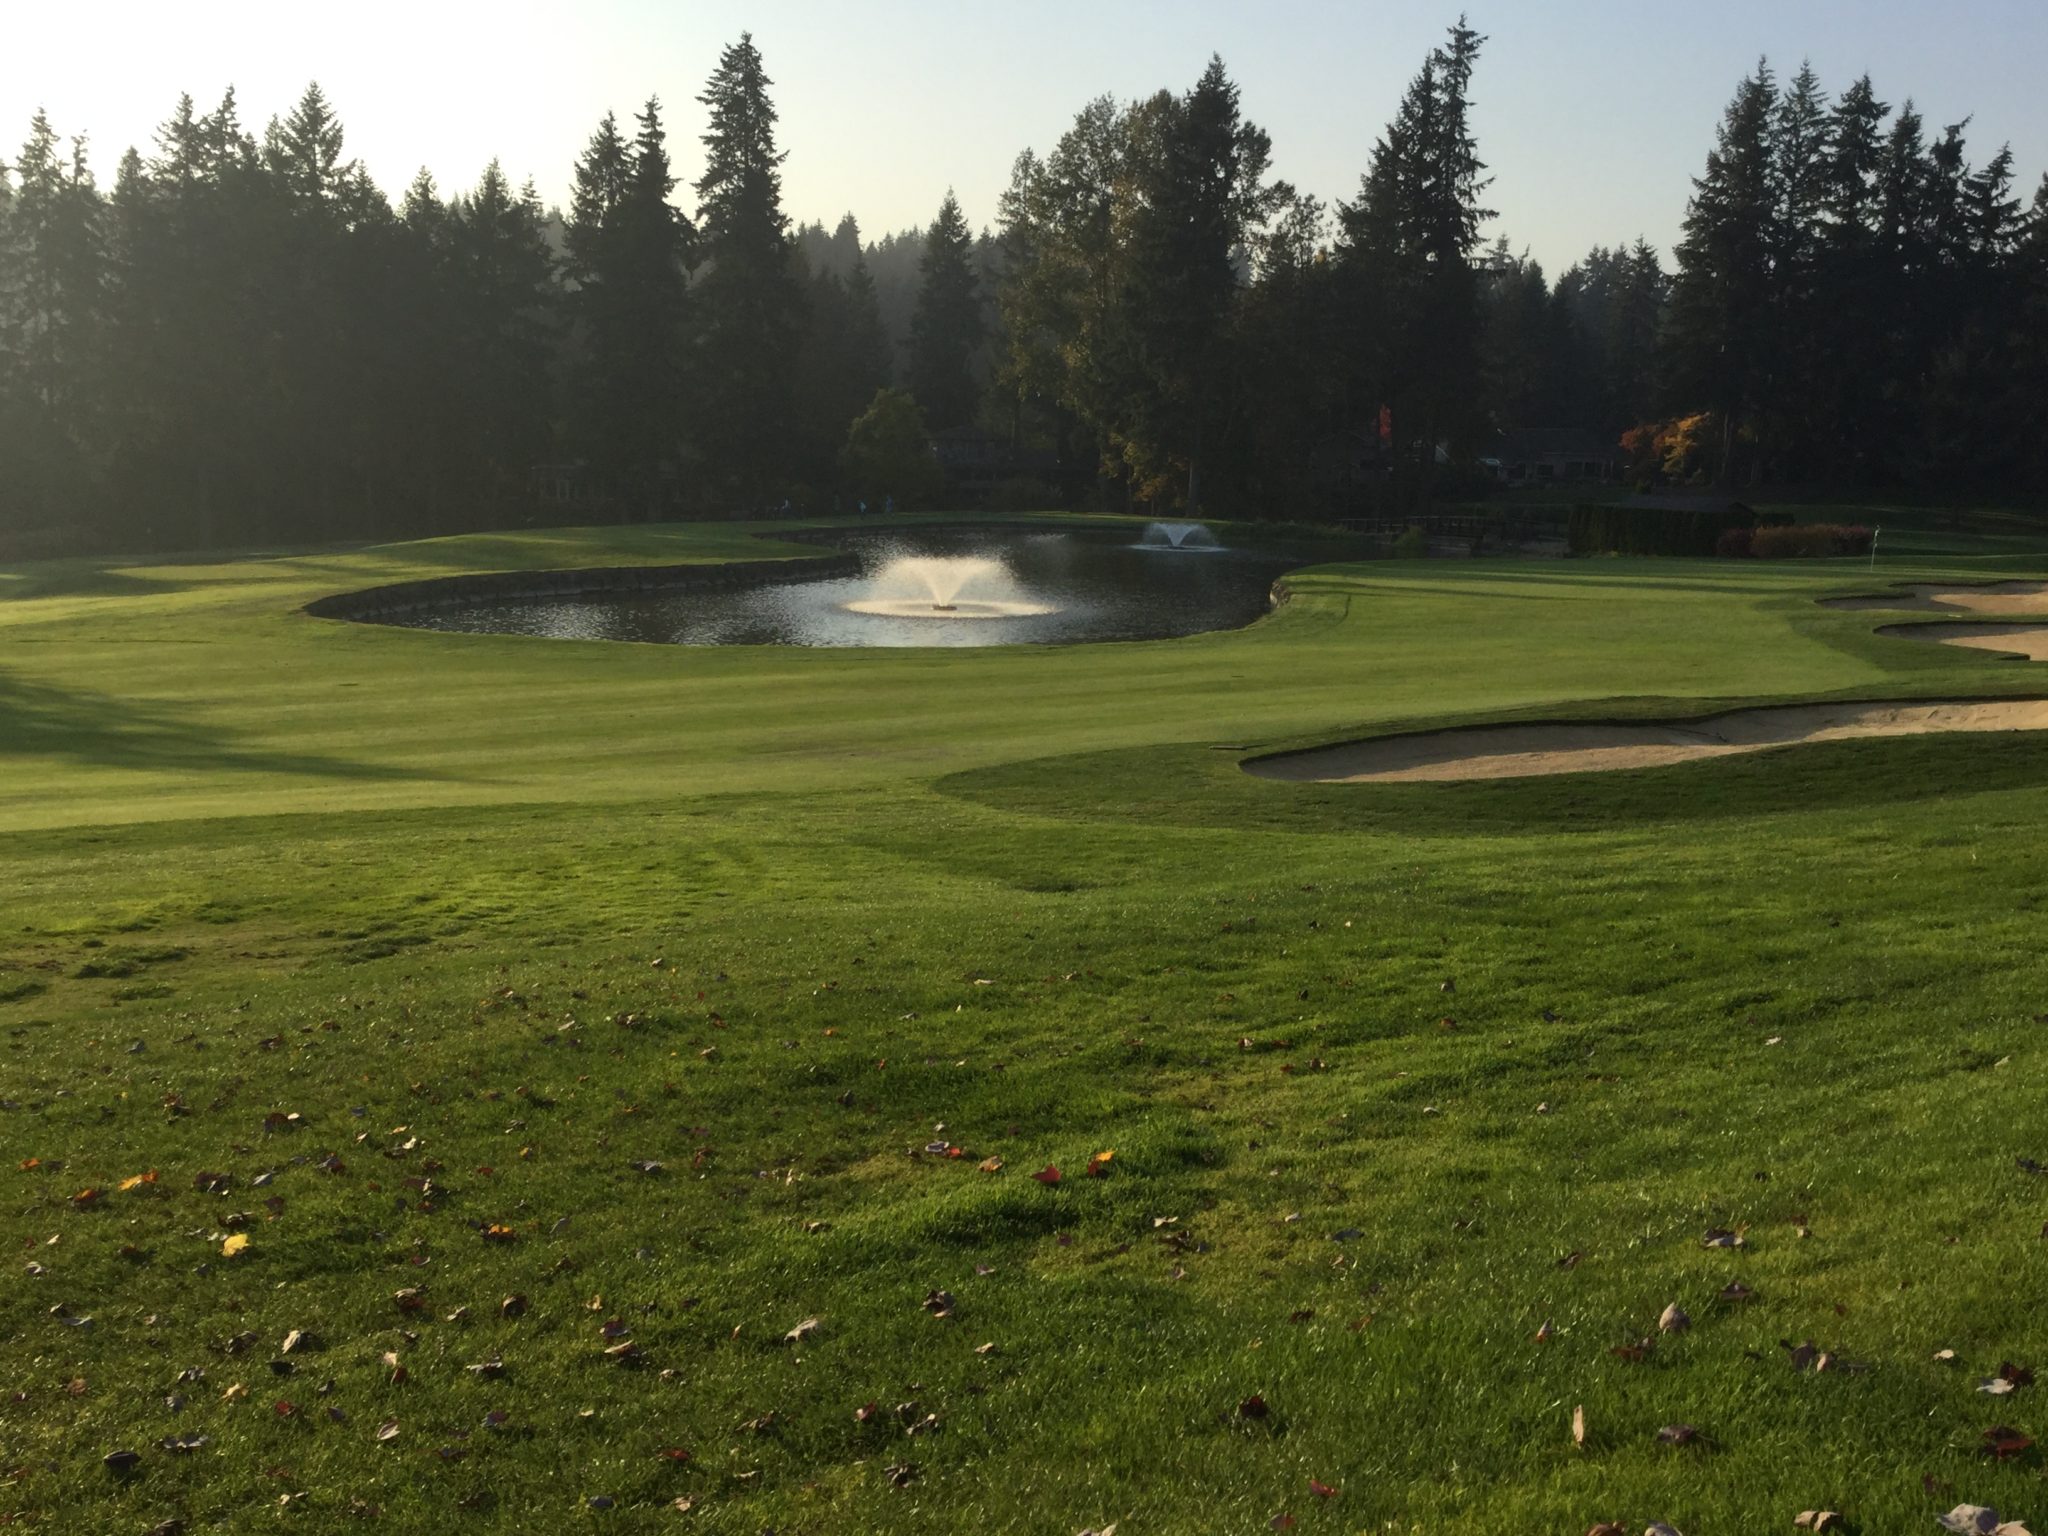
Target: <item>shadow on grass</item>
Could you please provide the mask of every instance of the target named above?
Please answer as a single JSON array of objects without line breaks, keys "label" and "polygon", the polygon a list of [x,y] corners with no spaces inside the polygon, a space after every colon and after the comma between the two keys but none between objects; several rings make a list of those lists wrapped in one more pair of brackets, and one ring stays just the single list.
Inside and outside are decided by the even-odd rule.
[{"label": "shadow on grass", "polygon": [[0,582],[0,599],[15,600],[67,597],[133,597],[150,596],[178,590],[180,583],[138,575],[131,571],[113,568],[104,561],[77,560],[40,563],[27,572],[8,573]]},{"label": "shadow on grass", "polygon": [[1462,783],[1294,784],[1253,778],[1239,769],[1239,753],[1184,747],[1130,749],[1008,764],[956,774],[937,781],[939,791],[1000,811],[1071,821],[1109,821],[1313,834],[1477,835],[1608,833],[1664,824],[1862,810],[1966,794],[2048,787],[2048,742],[2038,733],[1979,733],[1814,743],[1652,769]]},{"label": "shadow on grass", "polygon": [[147,770],[226,770],[363,780],[440,778],[446,775],[322,756],[281,752],[237,745],[227,731],[180,718],[162,705],[146,705],[89,690],[57,688],[0,671],[0,760],[17,756],[53,757],[85,765]]}]

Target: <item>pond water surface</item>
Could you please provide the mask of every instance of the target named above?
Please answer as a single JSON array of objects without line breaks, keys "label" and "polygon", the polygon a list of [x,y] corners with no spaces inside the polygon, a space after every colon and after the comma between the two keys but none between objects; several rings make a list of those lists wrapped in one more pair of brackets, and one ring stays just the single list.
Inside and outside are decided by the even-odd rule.
[{"label": "pond water surface", "polygon": [[449,631],[696,645],[907,646],[957,647],[1164,638],[1243,626],[1267,612],[1274,579],[1303,561],[1276,551],[1184,550],[1139,545],[1135,531],[930,530],[836,534],[832,543],[862,561],[859,575],[814,580],[772,581],[735,589],[485,600],[442,605],[392,621],[412,627]]}]

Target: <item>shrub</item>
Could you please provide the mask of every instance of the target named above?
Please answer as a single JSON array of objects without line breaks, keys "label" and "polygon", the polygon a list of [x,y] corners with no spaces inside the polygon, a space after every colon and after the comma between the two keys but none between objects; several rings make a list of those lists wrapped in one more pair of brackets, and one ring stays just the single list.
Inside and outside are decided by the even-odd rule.
[{"label": "shrub", "polygon": [[1412,559],[1425,557],[1429,551],[1426,530],[1419,526],[1411,525],[1393,542],[1392,551],[1397,558]]},{"label": "shrub", "polygon": [[1752,553],[1760,559],[1816,558],[1863,555],[1870,551],[1873,537],[1870,528],[1859,525],[1805,524],[1758,528],[1754,535]]},{"label": "shrub", "polygon": [[903,391],[879,390],[866,412],[851,424],[841,459],[841,472],[850,493],[876,504],[891,495],[903,509],[933,506],[943,495],[944,479],[915,401]]},{"label": "shrub", "polygon": [[1723,530],[1716,543],[1715,554],[1721,558],[1750,558],[1755,554],[1754,543],[1757,530],[1753,528],[1734,527]]},{"label": "shrub", "polygon": [[1570,513],[1569,536],[1573,554],[1613,554],[1667,556],[1705,556],[1717,552],[1720,537],[1726,530],[1751,528],[1757,521],[1755,514],[1745,509],[1711,510],[1622,503],[1578,504]]}]

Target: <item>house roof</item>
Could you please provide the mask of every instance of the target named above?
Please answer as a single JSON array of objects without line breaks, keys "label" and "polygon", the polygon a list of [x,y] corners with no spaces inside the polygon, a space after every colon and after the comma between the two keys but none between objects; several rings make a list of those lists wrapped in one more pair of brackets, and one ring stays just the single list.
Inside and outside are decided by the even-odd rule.
[{"label": "house roof", "polygon": [[1601,433],[1585,428],[1512,428],[1501,430],[1484,452],[1484,456],[1506,463],[1525,462],[1548,458],[1588,461],[1616,460],[1621,457],[1618,445]]}]

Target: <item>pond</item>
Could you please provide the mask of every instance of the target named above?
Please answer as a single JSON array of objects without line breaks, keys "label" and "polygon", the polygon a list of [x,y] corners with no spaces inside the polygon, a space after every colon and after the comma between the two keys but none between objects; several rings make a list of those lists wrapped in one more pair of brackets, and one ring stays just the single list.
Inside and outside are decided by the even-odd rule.
[{"label": "pond", "polygon": [[820,647],[959,647],[1166,638],[1247,625],[1267,611],[1274,579],[1303,560],[1275,550],[1238,550],[1178,537],[1181,524],[1171,536],[1104,530],[943,529],[835,533],[831,544],[860,560],[859,574],[821,579],[773,580],[734,589],[458,600],[405,614],[392,622],[445,631],[698,645],[781,644]]}]

